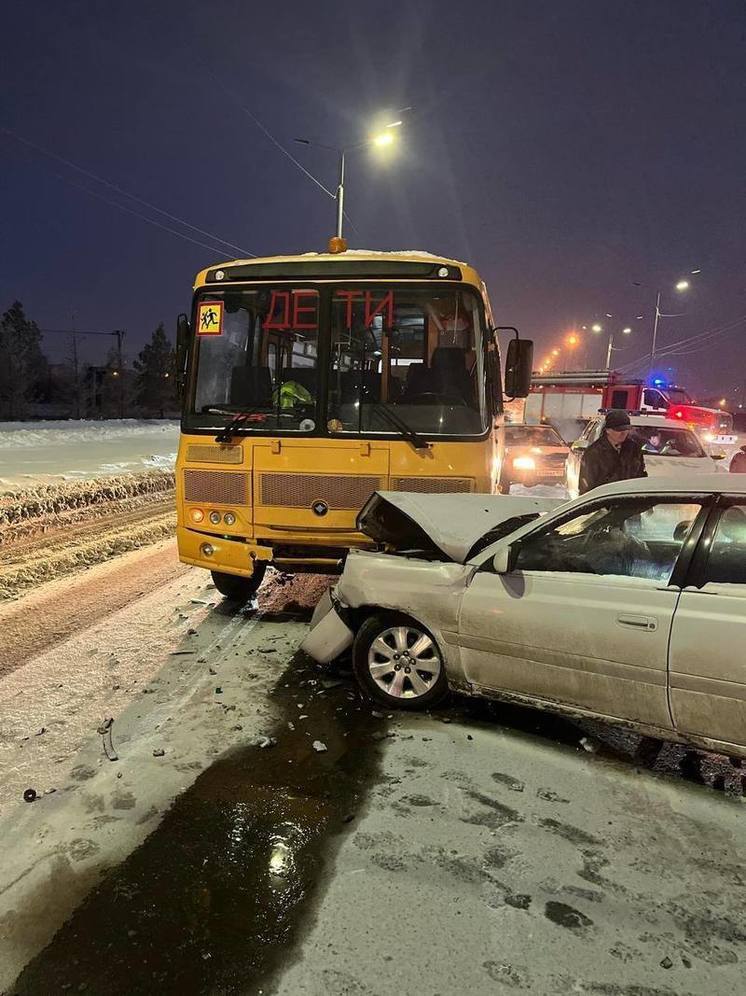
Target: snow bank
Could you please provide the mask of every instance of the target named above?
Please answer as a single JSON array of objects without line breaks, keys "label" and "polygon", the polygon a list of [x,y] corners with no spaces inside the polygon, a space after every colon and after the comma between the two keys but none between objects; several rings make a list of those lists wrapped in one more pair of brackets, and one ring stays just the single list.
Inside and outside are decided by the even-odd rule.
[{"label": "snow bank", "polygon": [[178,446],[179,424],[177,420],[147,420],[126,419],[94,421],[79,420],[22,422],[0,422],[0,491],[49,483],[155,470],[173,471]]},{"label": "snow bank", "polygon": [[0,422],[0,450],[51,445],[57,446],[85,442],[93,442],[160,433],[171,435],[178,434],[179,421],[170,419],[154,420],[120,419],[122,420],[84,420]]}]

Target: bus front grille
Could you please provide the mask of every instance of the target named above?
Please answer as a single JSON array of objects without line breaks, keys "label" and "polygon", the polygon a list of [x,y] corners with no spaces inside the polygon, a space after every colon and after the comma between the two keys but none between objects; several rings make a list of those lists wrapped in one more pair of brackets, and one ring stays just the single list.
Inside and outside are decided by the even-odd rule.
[{"label": "bus front grille", "polygon": [[243,460],[243,450],[242,446],[202,444],[188,444],[186,456],[187,461],[224,464],[241,464]]},{"label": "bus front grille", "polygon": [[260,501],[262,505],[280,507],[310,508],[315,502],[324,501],[331,510],[358,510],[375,491],[385,489],[386,480],[375,476],[339,476],[319,474],[265,473],[260,475],[259,482]]},{"label": "bus front grille", "polygon": [[391,491],[398,491],[428,493],[467,493],[474,490],[474,480],[469,478],[408,477],[396,477],[391,479]]},{"label": "bus front grille", "polygon": [[209,471],[186,469],[184,473],[184,499],[189,502],[195,502],[234,505],[248,505],[248,475],[236,472]]}]

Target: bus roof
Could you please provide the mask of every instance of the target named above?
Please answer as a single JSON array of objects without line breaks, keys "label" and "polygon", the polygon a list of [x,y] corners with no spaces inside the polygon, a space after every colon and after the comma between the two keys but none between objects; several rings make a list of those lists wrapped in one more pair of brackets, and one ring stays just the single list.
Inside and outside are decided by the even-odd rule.
[{"label": "bus roof", "polygon": [[474,286],[484,293],[484,285],[477,271],[464,262],[416,250],[383,251],[359,249],[350,249],[340,253],[310,253],[255,258],[244,260],[237,259],[213,265],[200,271],[195,279],[194,290],[204,286],[227,282],[231,280],[275,279],[444,279],[459,280]]}]

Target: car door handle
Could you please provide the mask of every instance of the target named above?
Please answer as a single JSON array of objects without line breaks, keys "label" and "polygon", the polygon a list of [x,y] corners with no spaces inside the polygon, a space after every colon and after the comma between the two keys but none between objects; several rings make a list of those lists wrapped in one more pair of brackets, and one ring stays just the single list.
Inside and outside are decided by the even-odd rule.
[{"label": "car door handle", "polygon": [[624,614],[617,617],[617,621],[622,625],[651,632],[657,630],[657,621],[654,617],[650,617],[639,615]]}]

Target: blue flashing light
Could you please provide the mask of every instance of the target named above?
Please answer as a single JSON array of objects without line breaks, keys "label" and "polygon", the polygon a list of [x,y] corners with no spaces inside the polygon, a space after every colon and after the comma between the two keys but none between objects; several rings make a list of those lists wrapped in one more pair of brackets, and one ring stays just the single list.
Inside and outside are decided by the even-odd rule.
[{"label": "blue flashing light", "polygon": [[651,385],[658,388],[663,388],[667,386],[667,382],[665,378],[659,375],[651,377]]}]

